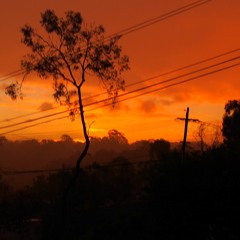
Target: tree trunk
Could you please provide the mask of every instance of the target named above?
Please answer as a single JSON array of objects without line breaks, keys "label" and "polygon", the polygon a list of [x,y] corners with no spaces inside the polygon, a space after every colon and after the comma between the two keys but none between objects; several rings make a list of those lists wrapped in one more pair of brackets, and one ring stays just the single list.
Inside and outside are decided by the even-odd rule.
[{"label": "tree trunk", "polygon": [[[80,171],[80,167],[81,163],[86,156],[87,155],[90,144],[89,136],[88,135],[85,120],[83,107],[82,98],[80,87],[78,87],[78,96],[79,106],[80,116],[82,124],[83,132],[85,140],[85,146],[76,163],[75,170],[74,168],[74,173],[73,177],[69,183],[65,191],[64,192],[63,199],[62,218],[62,226],[61,226],[63,233],[66,233],[65,232],[67,220],[68,210],[68,201],[69,193],[76,183],[79,176]],[[64,234],[60,236],[63,240],[64,238]]]}]

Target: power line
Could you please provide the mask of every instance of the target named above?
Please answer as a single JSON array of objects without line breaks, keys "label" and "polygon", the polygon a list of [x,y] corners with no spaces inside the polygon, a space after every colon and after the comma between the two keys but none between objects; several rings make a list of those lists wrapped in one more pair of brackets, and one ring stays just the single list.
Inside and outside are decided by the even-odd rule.
[{"label": "power line", "polygon": [[[0,171],[0,174],[5,175],[21,175],[25,174],[44,173],[50,173],[64,171],[72,171],[76,168],[57,168],[55,169],[44,169],[26,170],[19,170],[13,171],[15,170],[9,171]],[[161,160],[148,160],[144,161],[137,161],[125,163],[113,164],[98,164],[97,167],[93,166],[88,166],[84,167],[84,170],[88,171],[94,169],[99,170],[102,168],[107,168],[120,167],[136,165],[145,164],[153,164],[157,162],[161,162]],[[149,156],[139,156],[142,157],[146,158],[148,157],[149,159]]]},{"label": "power line", "polygon": [[21,72],[20,68],[19,70],[14,71],[7,74],[5,74],[0,77],[0,79],[3,78],[7,77],[11,75],[17,74],[17,73]]},{"label": "power line", "polygon": [[[181,71],[186,69],[189,68],[202,64],[227,55],[231,54],[240,50],[240,48],[236,48],[238,49],[231,50],[206,59],[202,60],[196,62],[179,68],[163,73],[147,78],[143,80],[132,83],[125,86],[125,88],[130,87],[147,82],[147,81],[162,77],[167,75]],[[220,64],[225,63],[225,61],[221,63],[218,63],[209,67],[206,67],[195,71],[195,72],[188,73],[185,75],[193,74],[191,73],[196,73],[200,71],[205,70],[211,67],[216,66]],[[88,97],[89,98],[94,98],[103,95],[107,94],[105,93],[101,93]],[[158,85],[172,80],[165,80],[155,84]],[[239,57],[239,56],[237,57],[235,59],[235,57],[229,60],[226,60],[226,62],[238,59]],[[177,77],[177,78],[182,77],[186,74],[182,74],[182,75]],[[83,100],[85,100],[84,98]]]},{"label": "power line", "polygon": [[[15,117],[5,119],[0,121],[0,123],[3,122],[7,122],[18,119],[25,117],[26,117],[38,114],[44,112],[48,111],[53,110],[60,107],[61,106],[56,106],[58,107],[54,107],[47,109],[43,110],[34,112],[32,113],[23,114]],[[1,126],[0,128],[1,130]]]},{"label": "power line", "polygon": [[31,119],[16,123],[8,125],[1,127],[0,128],[1,129],[3,129],[16,126],[21,125],[23,124],[32,122],[43,119],[54,116],[68,112],[70,110],[66,110],[59,112],[50,114],[48,115],[42,116],[37,118]]},{"label": "power line", "polygon": [[[133,90],[129,92],[120,94],[118,97],[122,97],[133,93],[145,90],[150,88],[155,87],[162,84],[174,81],[180,78],[190,75],[221,65],[229,62],[234,61],[240,58],[240,56],[239,56],[232,58],[215,64],[187,73],[162,81],[154,84]],[[54,113],[36,118],[27,120],[20,122],[0,127],[0,129],[3,129],[20,125],[27,123],[28,123],[54,116],[68,112],[70,110],[65,110],[60,112]],[[110,99],[108,98],[107,98],[87,104],[84,106],[86,107],[98,104],[100,103],[104,103]],[[155,92],[155,89],[152,90],[145,93],[148,93]],[[158,87],[158,90],[161,90],[165,88],[166,87],[162,87],[159,89]],[[173,86],[176,84],[171,84],[168,86]],[[190,81],[188,80],[183,80],[185,81],[181,81],[181,82]],[[205,76],[204,73],[203,76]],[[142,94],[138,95],[141,96],[141,95]]]},{"label": "power line", "polygon": [[156,75],[152,77],[136,82],[128,85],[126,86],[131,86],[146,82],[147,81],[161,77],[174,73],[190,68],[201,64],[204,63],[211,61],[224,56],[237,52],[240,50],[240,48],[236,48],[238,49],[235,49],[219,54],[212,57],[207,58],[193,63],[170,71]]},{"label": "power line", "polygon": [[16,70],[18,71],[14,71],[8,74],[4,75],[0,77],[0,82],[2,82],[17,76],[23,75],[22,74],[25,72],[21,70]]},{"label": "power line", "polygon": [[[163,73],[147,78],[143,80],[132,83],[125,86],[125,88],[144,83],[150,80],[152,80],[161,77],[178,72],[207,62],[214,60],[221,57],[226,56],[239,51],[240,49],[240,48],[237,48],[214,56],[212,57],[207,58],[179,68]],[[53,108],[45,110],[33,112],[28,114],[20,115],[16,117],[5,119],[1,121],[0,122],[5,122],[18,119],[21,118],[38,114],[42,112],[52,110],[60,107],[58,106]],[[101,96],[106,94],[106,92],[102,93],[101,93],[90,96],[86,98],[83,98],[83,101],[93,98]]]},{"label": "power line", "polygon": [[[132,96],[122,99],[118,100],[118,102],[121,102],[126,101],[132,99],[155,92],[169,88],[175,86],[183,84],[187,82],[195,80],[199,78],[200,78],[216,73],[232,68],[236,67],[240,65],[240,63],[236,63],[238,64],[235,64],[219,69],[200,75],[184,80],[180,81],[176,83],[171,84],[155,89],[148,91]],[[89,110],[87,111],[92,111],[97,109],[100,108],[106,107],[111,105],[113,104],[106,104],[103,106],[97,107]]]},{"label": "power line", "polygon": [[68,116],[63,116],[65,117],[60,117],[48,120],[38,123],[30,125],[16,129],[5,132],[0,134],[0,136],[3,135],[15,132],[26,129],[36,126],[39,126],[37,125],[48,123],[53,121],[60,120],[66,118],[68,118]]},{"label": "power line", "polygon": [[[140,23],[136,24],[132,26],[119,31],[105,38],[105,40],[109,40],[112,37],[119,35],[123,36],[142,29],[172,17],[185,12],[202,5],[211,1],[213,0],[199,0],[178,8],[169,12],[160,15],[151,19],[146,20]],[[7,80],[13,77],[18,76],[24,73],[25,72],[21,70],[17,70],[5,75],[4,75],[0,77],[0,82]]]},{"label": "power line", "polygon": [[[18,175],[27,174],[46,173],[50,173],[62,171],[64,170],[65,172],[67,169],[60,168],[58,169],[45,169],[33,170],[29,170],[13,171],[0,171],[0,174],[5,175]],[[70,169],[68,170],[72,170],[74,169]]]},{"label": "power line", "polygon": [[142,22],[134,25],[130,27],[124,29],[116,33],[109,36],[108,38],[110,38],[116,35],[120,35],[123,36],[139,30],[147,27],[169,18],[177,15],[190,10],[197,7],[212,1],[213,0],[200,0],[196,1],[181,7],[161,15],[148,20]]},{"label": "power line", "polygon": [[133,96],[135,97],[130,97],[126,99],[124,99],[124,101],[127,100],[137,97],[141,96],[158,91],[175,86],[191,81],[213,74],[236,67],[240,65],[240,62],[226,67],[224,67],[220,69],[214,70],[214,71],[202,74],[188,79],[180,81],[176,83],[170,84],[166,86],[163,86],[163,87],[152,90]]},{"label": "power line", "polygon": [[[151,93],[159,91],[165,89],[182,84],[188,82],[210,75],[226,70],[236,67],[240,65],[240,63],[236,63],[229,66],[223,67],[219,69],[213,70],[213,71],[198,75],[199,76],[192,77],[188,79],[183,80],[176,83],[173,83],[159,88],[148,91],[132,96],[123,99],[119,99],[118,102],[122,102],[125,101],[141,96]],[[32,125],[26,126],[22,128],[17,129],[2,133],[0,135],[3,135],[15,132],[21,130],[33,127],[34,126],[35,126],[49,122],[50,122],[64,118],[68,118],[67,117],[66,115],[65,117],[52,119],[48,121],[37,123]],[[113,104],[105,104],[105,105],[88,110],[89,111],[93,111],[93,110],[101,108],[106,107]],[[122,97],[123,95],[119,95],[119,97]],[[128,94],[123,94],[125,95],[123,96],[127,95]],[[134,91],[137,92],[137,90]],[[93,104],[94,103],[90,104],[93,105]],[[101,102],[103,102],[102,100]],[[99,103],[98,101],[97,103]],[[87,106],[89,106],[88,104]]]},{"label": "power line", "polygon": [[[189,73],[183,74],[166,80],[147,86],[133,90],[129,92],[120,94],[119,97],[121,97],[133,93],[144,90],[160,85],[164,83],[166,83],[171,82],[180,78],[185,77],[189,75],[203,71],[208,69],[211,68],[224,64],[229,62],[234,61],[240,58],[240,56],[239,56],[217,63],[210,66],[205,67],[191,72]],[[108,99],[104,99],[86,105],[84,106],[88,106],[104,102]]]}]

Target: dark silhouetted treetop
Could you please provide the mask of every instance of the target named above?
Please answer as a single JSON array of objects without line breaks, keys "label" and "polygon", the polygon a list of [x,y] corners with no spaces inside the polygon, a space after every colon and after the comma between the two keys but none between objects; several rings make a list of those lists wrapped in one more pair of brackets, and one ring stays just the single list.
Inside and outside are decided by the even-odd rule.
[{"label": "dark silhouetted treetop", "polygon": [[236,145],[234,144],[240,145],[240,101],[238,100],[230,100],[225,106],[225,112],[223,116],[222,131],[223,136],[224,138],[224,142],[231,145]]},{"label": "dark silhouetted treetop", "polygon": [[6,144],[8,141],[6,137],[4,136],[0,136],[0,146]]},{"label": "dark silhouetted treetop", "polygon": [[157,140],[152,143],[151,142],[150,149],[150,159],[153,160],[164,161],[168,160],[170,153],[170,142],[167,141],[163,139],[159,139],[161,140]]},{"label": "dark silhouetted treetop", "polygon": [[73,143],[74,141],[72,137],[67,134],[63,134],[61,137],[61,141],[64,142],[69,143]]},{"label": "dark silhouetted treetop", "polygon": [[108,134],[109,140],[116,143],[121,144],[127,145],[128,144],[128,140],[127,139],[124,135],[124,134],[114,129],[110,130],[109,129]]}]

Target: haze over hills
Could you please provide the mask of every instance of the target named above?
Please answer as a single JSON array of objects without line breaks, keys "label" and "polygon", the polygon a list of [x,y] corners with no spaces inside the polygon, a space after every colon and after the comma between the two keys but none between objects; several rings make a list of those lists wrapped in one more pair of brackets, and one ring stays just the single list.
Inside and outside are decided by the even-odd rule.
[{"label": "haze over hills", "polygon": [[[75,142],[70,136],[66,134],[62,136],[60,141],[46,140],[38,141],[34,139],[22,141],[8,141],[5,137],[1,137],[0,152],[1,157],[0,162],[0,175],[2,172],[2,177],[13,185],[18,188],[31,184],[34,177],[45,174],[45,175],[63,168],[74,168],[77,160],[83,148],[84,144],[80,142]],[[82,163],[82,167],[86,167],[94,163],[102,165],[108,164],[116,158],[121,157],[132,163],[149,161],[150,157],[150,152],[151,144],[156,140],[140,140],[130,144],[128,142],[124,135],[115,130],[109,131],[109,136],[101,138],[92,137],[89,153]],[[172,149],[176,149],[181,152],[181,143],[172,142],[174,143],[170,143]],[[189,150],[194,149],[199,149],[200,144],[196,142],[189,145]]]}]

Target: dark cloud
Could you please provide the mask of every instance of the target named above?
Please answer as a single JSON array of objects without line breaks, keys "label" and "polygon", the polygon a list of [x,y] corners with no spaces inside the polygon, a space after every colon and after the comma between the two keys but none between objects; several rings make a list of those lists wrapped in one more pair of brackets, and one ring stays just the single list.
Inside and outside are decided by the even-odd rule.
[{"label": "dark cloud", "polygon": [[[118,102],[118,101],[115,103],[111,106],[111,104],[108,108],[110,113],[111,112],[114,111],[114,112],[118,111],[122,111],[127,112],[131,111],[131,108],[124,102]],[[110,101],[109,103],[111,103]]]},{"label": "dark cloud", "polygon": [[139,109],[144,112],[146,113],[150,113],[154,112],[157,108],[157,106],[156,101],[152,100],[147,100],[145,101],[141,101]]},{"label": "dark cloud", "polygon": [[181,103],[187,101],[191,100],[190,99],[190,98],[189,94],[178,94],[176,95],[175,95],[173,100],[174,100],[175,103]]},{"label": "dark cloud", "polygon": [[51,103],[47,102],[43,102],[38,108],[38,110],[43,111],[49,110],[53,108],[53,105]]},{"label": "dark cloud", "polygon": [[93,119],[92,118],[95,119],[101,116],[97,114],[92,113],[94,114],[88,114],[85,116],[87,119],[91,119],[89,118]]},{"label": "dark cloud", "polygon": [[168,106],[173,104],[173,101],[172,100],[162,99],[158,102],[161,102],[159,103],[165,106]]}]

